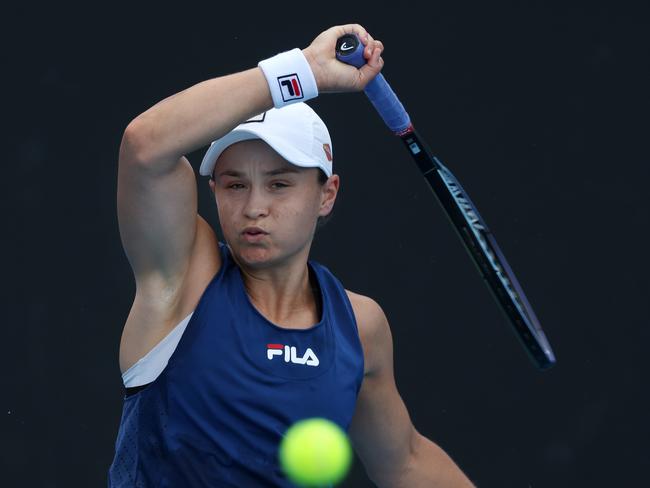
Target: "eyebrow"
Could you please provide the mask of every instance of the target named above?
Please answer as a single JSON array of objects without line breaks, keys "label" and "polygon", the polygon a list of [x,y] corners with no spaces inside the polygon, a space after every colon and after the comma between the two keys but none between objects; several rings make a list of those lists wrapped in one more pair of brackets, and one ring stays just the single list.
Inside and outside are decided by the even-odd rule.
[{"label": "eyebrow", "polygon": [[[283,167],[268,171],[263,174],[266,176],[273,176],[281,174],[290,173],[301,173],[298,169],[291,167]],[[221,172],[216,176],[228,176],[239,177],[244,176],[244,173],[234,170],[225,170]]]}]

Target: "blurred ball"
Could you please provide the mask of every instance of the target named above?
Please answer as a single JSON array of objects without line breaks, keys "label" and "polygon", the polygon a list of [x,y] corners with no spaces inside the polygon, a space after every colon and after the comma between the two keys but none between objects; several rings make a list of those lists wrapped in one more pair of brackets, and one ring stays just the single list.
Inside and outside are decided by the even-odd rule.
[{"label": "blurred ball", "polygon": [[287,476],[291,481],[300,486],[321,486],[338,483],[343,480],[349,470],[352,459],[352,450],[346,434],[338,425],[324,418],[315,417],[301,420],[292,425],[287,431],[279,446],[279,458],[281,466]]}]

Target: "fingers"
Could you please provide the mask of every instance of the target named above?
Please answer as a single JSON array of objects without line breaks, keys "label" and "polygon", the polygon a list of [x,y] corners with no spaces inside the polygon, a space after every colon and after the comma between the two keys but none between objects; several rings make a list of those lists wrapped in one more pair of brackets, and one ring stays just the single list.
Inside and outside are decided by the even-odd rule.
[{"label": "fingers", "polygon": [[375,41],[370,34],[368,34],[367,41],[365,44],[364,53],[363,52],[365,60],[366,59],[370,59],[372,53],[375,45]]},{"label": "fingers", "polygon": [[364,51],[364,56],[368,63],[368,64],[375,65],[378,63],[382,53],[383,53],[384,47],[382,42],[377,40],[371,40],[365,48]]},{"label": "fingers", "polygon": [[348,24],[340,26],[340,28],[344,34],[356,34],[360,39],[365,46],[367,44],[369,35],[365,28],[359,24]]},{"label": "fingers", "polygon": [[372,59],[373,54],[378,48],[380,53],[383,51],[383,44],[379,41],[375,40],[367,31],[364,27],[359,24],[346,24],[334,28],[337,32],[337,36],[339,37],[344,34],[356,34],[359,38],[364,46],[364,58],[369,61]]},{"label": "fingers", "polygon": [[[324,33],[323,41],[325,38],[328,45],[334,42],[344,34],[355,34],[360,40],[363,45],[363,54],[366,64],[357,70],[354,82],[354,88],[357,90],[362,89],[383,69],[384,61],[381,56],[384,50],[384,46],[382,42],[373,38],[361,24],[347,24],[333,27]],[[347,72],[346,77],[351,75],[355,72],[355,68],[349,66],[343,67],[337,67],[341,72],[344,68]],[[330,87],[335,91],[340,90],[340,87]],[[324,46],[325,49],[332,49],[328,46]]]},{"label": "fingers", "polygon": [[360,73],[360,80],[362,89],[380,72],[385,62],[381,56],[384,49],[383,42],[376,40],[374,40],[367,45],[364,51],[364,55],[367,61],[366,64],[359,69]]}]

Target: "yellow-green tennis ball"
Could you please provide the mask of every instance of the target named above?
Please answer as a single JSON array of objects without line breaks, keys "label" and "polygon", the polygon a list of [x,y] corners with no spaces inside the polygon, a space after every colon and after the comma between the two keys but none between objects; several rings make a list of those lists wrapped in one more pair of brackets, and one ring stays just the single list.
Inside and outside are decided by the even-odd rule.
[{"label": "yellow-green tennis ball", "polygon": [[280,444],[278,453],[281,466],[289,479],[296,484],[302,486],[323,486],[337,483],[343,480],[349,470],[352,459],[352,450],[346,434],[338,425],[324,418],[315,417],[301,420],[293,424],[286,432]]}]

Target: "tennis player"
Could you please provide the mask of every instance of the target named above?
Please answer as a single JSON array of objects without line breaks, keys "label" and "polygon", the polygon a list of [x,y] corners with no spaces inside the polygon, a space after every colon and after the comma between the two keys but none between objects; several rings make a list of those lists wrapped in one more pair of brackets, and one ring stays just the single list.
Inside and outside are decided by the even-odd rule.
[{"label": "tennis player", "polygon": [[[292,487],[278,465],[277,448],[285,430],[304,417],[326,417],[347,431],[370,479],[380,487],[468,487],[472,484],[447,454],[415,429],[394,382],[391,332],[385,314],[374,299],[347,290],[325,266],[308,258],[318,222],[331,213],[341,181],[333,171],[333,148],[326,125],[305,102],[324,92],[360,91],[381,70],[383,45],[359,25],[344,25],[325,30],[304,50],[294,49],[261,61],[255,68],[201,82],[163,100],[133,120],[126,128],[120,148],[117,199],[121,239],[135,277],[137,291],[121,339],[119,361],[126,390],[115,455],[108,474],[108,487]],[[198,172],[208,176],[225,242],[219,242],[213,229],[197,212],[197,186],[194,170],[184,155],[210,144]],[[345,33],[356,33],[365,45],[366,65],[358,69],[335,60],[335,43]]]}]

